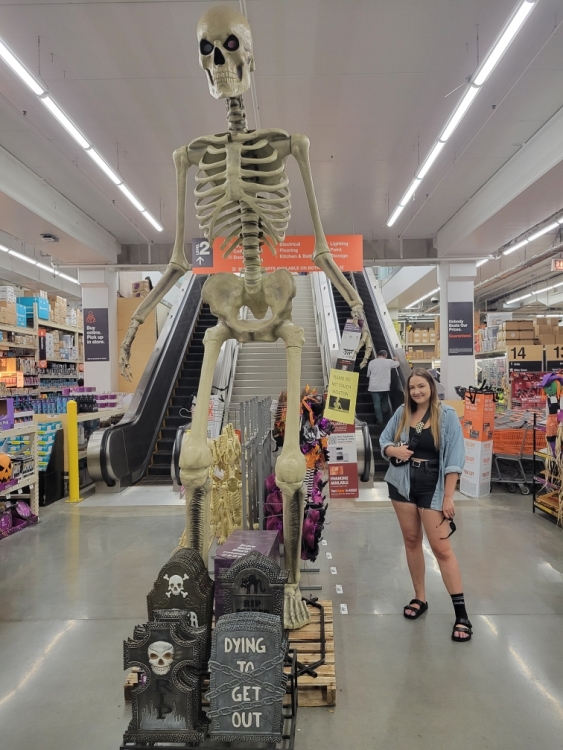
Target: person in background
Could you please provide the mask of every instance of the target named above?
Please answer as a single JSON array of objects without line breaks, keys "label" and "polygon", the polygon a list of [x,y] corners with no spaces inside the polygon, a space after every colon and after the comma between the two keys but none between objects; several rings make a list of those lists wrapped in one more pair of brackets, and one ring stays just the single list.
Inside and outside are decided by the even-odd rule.
[{"label": "person in background", "polygon": [[454,642],[467,643],[472,638],[472,625],[467,614],[459,565],[449,539],[456,529],[453,519],[455,515],[454,494],[458,477],[462,472],[465,460],[465,450],[462,429],[455,410],[450,406],[440,403],[436,389],[436,382],[427,370],[416,367],[409,377],[406,385],[404,406],[399,407],[382,433],[380,440],[381,455],[391,463],[384,479],[388,482],[389,493],[402,533],[415,596],[404,608],[405,619],[416,620],[428,610],[425,586],[425,560],[423,548],[423,529],[427,537],[455,611],[455,621],[451,637]]},{"label": "person in background", "polygon": [[77,381],[77,386],[80,387],[84,386],[84,380],[83,378],[79,378]]},{"label": "person in background", "polygon": [[387,350],[380,350],[376,358],[372,359],[368,366],[367,372],[369,379],[368,390],[372,397],[377,424],[384,425],[388,420],[391,414],[391,405],[389,395],[390,391],[391,371],[399,366],[398,358],[389,359]]}]

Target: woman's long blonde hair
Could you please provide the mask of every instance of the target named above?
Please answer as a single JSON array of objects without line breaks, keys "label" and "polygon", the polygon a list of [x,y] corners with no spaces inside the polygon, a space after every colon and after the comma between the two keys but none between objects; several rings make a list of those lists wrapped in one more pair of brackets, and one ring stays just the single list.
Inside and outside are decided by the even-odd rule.
[{"label": "woman's long blonde hair", "polygon": [[395,441],[399,442],[404,431],[409,429],[412,415],[416,411],[417,405],[410,396],[410,380],[415,376],[420,377],[427,381],[430,387],[431,391],[429,406],[430,406],[430,427],[436,449],[439,449],[440,441],[441,410],[435,380],[425,368],[415,368],[411,373],[406,383],[405,394],[404,408],[395,436]]}]

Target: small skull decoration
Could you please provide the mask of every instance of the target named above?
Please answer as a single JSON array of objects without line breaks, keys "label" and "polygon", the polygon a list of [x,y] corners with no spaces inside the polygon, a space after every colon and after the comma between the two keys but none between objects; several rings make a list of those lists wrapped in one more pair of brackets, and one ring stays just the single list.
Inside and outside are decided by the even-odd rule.
[{"label": "small skull decoration", "polygon": [[225,6],[216,6],[203,15],[198,24],[197,32],[200,66],[206,71],[210,93],[215,99],[238,97],[250,89],[250,73],[254,71],[251,30],[247,20],[241,13]]},{"label": "small skull decoration", "polygon": [[167,674],[171,667],[174,657],[174,648],[172,644],[162,641],[158,641],[149,645],[148,650],[149,660],[150,666],[153,672],[158,675],[163,675]]},{"label": "small skull decoration", "polygon": [[181,595],[184,599],[189,595],[183,589],[185,580],[189,580],[189,576],[186,574],[184,574],[183,578],[179,575],[174,575],[170,577],[168,575],[164,575],[164,577],[168,582],[169,586],[166,595],[168,597]]}]

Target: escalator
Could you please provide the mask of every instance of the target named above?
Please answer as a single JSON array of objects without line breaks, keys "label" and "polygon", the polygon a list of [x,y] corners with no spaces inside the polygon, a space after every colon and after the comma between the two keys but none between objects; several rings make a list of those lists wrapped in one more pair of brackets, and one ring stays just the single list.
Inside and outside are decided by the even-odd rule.
[{"label": "escalator", "polygon": [[215,320],[208,309],[202,308],[201,289],[207,277],[203,275],[191,275],[183,284],[178,299],[169,315],[130,404],[122,420],[116,425],[96,431],[89,440],[87,457],[89,474],[96,481],[123,488],[141,481],[153,483],[170,482],[170,470],[173,444],[177,426],[189,422],[192,397],[196,391],[201,371],[204,332]]},{"label": "escalator", "polygon": [[[395,356],[396,349],[390,336],[381,318],[384,313],[388,315],[387,310],[378,309],[385,303],[376,301],[372,295],[364,272],[359,272],[352,274],[345,274],[346,278],[356,289],[363,303],[366,319],[372,338],[375,355],[380,349],[385,349],[389,352],[389,356]],[[376,422],[372,399],[368,389],[367,366],[360,371],[360,365],[364,357],[364,349],[357,355],[354,370],[359,373],[359,380],[356,411],[357,419],[366,423],[371,437],[375,470],[377,477],[387,468],[387,463],[381,456],[379,449],[379,439],[382,429]],[[403,402],[404,384],[404,376],[400,367],[392,371],[390,396],[393,413]],[[334,302],[340,330],[342,334],[347,319],[351,317],[350,308],[336,288],[332,286]]]},{"label": "escalator", "polygon": [[203,338],[206,330],[216,325],[217,318],[212,315],[207,304],[203,304],[199,313],[196,325],[185,354],[176,384],[171,395],[166,413],[162,421],[158,439],[146,474],[139,484],[172,484],[171,471],[171,464],[174,444],[178,427],[182,426],[191,420],[191,408],[193,400],[197,393],[202,368],[204,351]]}]

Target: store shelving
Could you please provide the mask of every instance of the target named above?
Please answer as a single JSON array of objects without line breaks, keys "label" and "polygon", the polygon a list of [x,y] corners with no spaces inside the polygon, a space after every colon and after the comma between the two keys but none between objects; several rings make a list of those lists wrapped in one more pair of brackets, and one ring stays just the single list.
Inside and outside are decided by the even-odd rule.
[{"label": "store shelving", "polygon": [[549,446],[542,450],[536,450],[536,435],[540,432],[545,434],[545,426],[537,424],[536,415],[534,415],[533,433],[534,437],[533,468],[533,481],[532,485],[533,493],[533,513],[539,510],[553,518],[559,524],[561,515],[560,500],[559,495],[561,490],[561,486],[557,479],[557,471],[552,472],[551,479],[557,481],[552,481],[541,475],[538,465],[539,460],[543,462],[544,470],[553,462],[557,468],[556,459],[553,455]]},{"label": "store shelving", "polygon": [[37,427],[35,422],[25,422],[14,426],[14,428],[0,431],[0,441],[16,437],[29,436],[30,438],[29,450],[34,460],[34,468],[33,472],[21,477],[16,484],[10,486],[0,491],[0,498],[6,498],[20,489],[29,488],[29,502],[32,512],[35,516],[39,516],[39,507],[37,489],[38,478],[37,463]]}]

